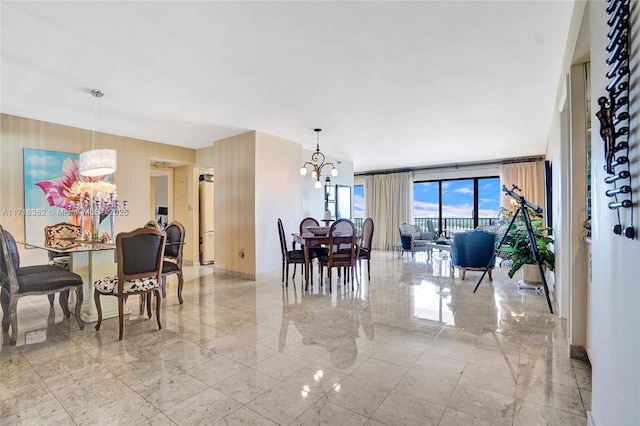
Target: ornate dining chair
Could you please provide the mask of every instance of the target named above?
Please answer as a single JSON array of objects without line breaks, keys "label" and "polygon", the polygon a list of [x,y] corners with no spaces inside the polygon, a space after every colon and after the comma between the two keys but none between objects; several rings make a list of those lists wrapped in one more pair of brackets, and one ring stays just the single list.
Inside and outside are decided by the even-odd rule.
[{"label": "ornate dining chair", "polygon": [[[329,291],[331,291],[332,268],[337,267],[338,268],[343,267],[345,271],[342,283],[346,283],[350,275],[357,280],[357,275],[355,275],[355,269],[357,245],[356,232],[355,225],[348,219],[337,219],[331,226],[329,233],[329,242],[327,255],[318,256],[320,266],[321,286],[323,281],[323,267],[327,267],[328,271],[329,285]],[[353,288],[353,278],[351,283]]]},{"label": "ornate dining chair", "polygon": [[[319,222],[315,218],[311,217],[306,217],[300,222],[299,229],[300,234],[307,233],[309,232],[307,228],[313,226],[319,226]],[[310,246],[309,250],[314,252],[317,256],[324,255],[328,254],[328,250],[326,247],[318,246]],[[295,250],[295,242],[293,247]]]},{"label": "ornate dining chair", "polygon": [[[283,224],[280,218],[278,218],[278,228],[282,257],[282,280],[286,285],[288,287],[289,264],[294,264],[293,280],[295,278],[296,268],[297,264],[305,265],[305,259],[304,250],[288,250]],[[314,251],[309,250],[311,281],[313,285],[313,267],[311,261],[317,257]],[[284,273],[286,268],[286,274]],[[284,280],[286,275],[286,281]]]},{"label": "ornate dining chair", "polygon": [[16,344],[18,328],[17,319],[17,303],[20,298],[26,296],[60,293],[60,305],[66,318],[71,317],[68,305],[69,290],[74,290],[76,294],[76,305],[74,313],[80,329],[84,329],[84,323],[80,317],[80,313],[83,300],[83,281],[79,275],[65,270],[61,267],[56,265],[40,265],[20,267],[20,259],[16,243],[12,235],[0,226],[0,298],[3,311],[2,329],[6,334],[11,326],[10,344]]},{"label": "ornate dining chair", "polygon": [[182,267],[183,249],[185,238],[185,228],[179,221],[172,221],[165,228],[167,239],[164,251],[164,257],[162,269],[162,288],[163,298],[166,298],[166,280],[167,276],[175,274],[178,278],[178,288],[177,292],[180,305],[183,303],[182,293],[183,287],[183,271]]},{"label": "ornate dining chair", "polygon": [[367,260],[367,266],[368,278],[370,281],[370,268],[371,252],[372,238],[374,230],[374,224],[372,218],[368,217],[363,221],[362,227],[362,231],[361,242],[358,247],[357,254],[357,259],[360,271],[360,274],[362,274],[361,269],[361,263],[363,259]]},{"label": "ornate dining chair", "polygon": [[[116,238],[117,262],[117,275],[103,278],[94,282],[94,299],[98,314],[98,319],[95,329],[99,331],[102,321],[102,312],[100,300],[100,296],[116,296],[118,300],[119,334],[119,340],[123,339],[124,321],[124,304],[127,297],[136,294],[142,295],[152,293],[156,294],[156,313],[158,328],[162,329],[160,314],[162,296],[161,287],[163,254],[165,246],[166,232],[152,228],[145,227],[124,233],[119,233]],[[147,316],[151,317],[150,308]]]},{"label": "ornate dining chair", "polygon": [[[77,225],[66,222],[61,222],[56,224],[46,226],[44,230],[45,238],[45,246],[57,249],[65,249],[73,246],[78,243],[74,240],[81,234],[81,228]],[[57,265],[66,270],[70,270],[70,254],[53,251],[48,251],[49,264]],[[54,304],[55,294],[49,294],[48,296],[51,308]]]}]

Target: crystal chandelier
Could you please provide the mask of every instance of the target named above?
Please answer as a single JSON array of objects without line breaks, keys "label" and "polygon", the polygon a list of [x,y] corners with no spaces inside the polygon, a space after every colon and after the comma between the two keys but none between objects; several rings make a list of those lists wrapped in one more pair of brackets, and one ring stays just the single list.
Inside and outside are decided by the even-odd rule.
[{"label": "crystal chandelier", "polygon": [[81,153],[79,159],[79,170],[81,175],[93,177],[98,176],[105,176],[114,173],[117,167],[117,152],[112,149],[95,149],[96,130],[97,110],[99,98],[105,95],[101,90],[93,89],[90,94],[95,97],[94,110],[94,121],[92,139],[92,150]]},{"label": "crystal chandelier", "polygon": [[302,176],[306,176],[308,172],[307,166],[310,166],[312,170],[311,174],[312,178],[316,178],[315,188],[322,188],[321,177],[321,173],[322,169],[326,166],[331,166],[331,175],[335,177],[338,176],[338,171],[336,167],[331,163],[325,163],[325,155],[320,151],[319,146],[319,135],[322,130],[320,129],[314,129],[317,135],[317,144],[316,151],[311,155],[311,160],[304,163],[300,170],[300,173]]}]

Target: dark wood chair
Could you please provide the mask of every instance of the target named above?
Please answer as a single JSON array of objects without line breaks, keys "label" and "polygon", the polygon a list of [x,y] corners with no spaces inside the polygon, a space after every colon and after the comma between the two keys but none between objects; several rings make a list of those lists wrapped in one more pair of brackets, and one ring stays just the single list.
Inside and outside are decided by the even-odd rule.
[{"label": "dark wood chair", "polygon": [[[73,246],[78,243],[74,240],[80,235],[81,231],[79,226],[66,222],[62,222],[52,225],[46,226],[44,230],[45,238],[45,246],[57,249],[65,249]],[[70,255],[68,254],[52,251],[48,251],[49,264],[57,265],[66,270],[70,270]],[[49,294],[48,296],[51,308],[54,304],[55,294]]]},{"label": "dark wood chair", "polygon": [[73,289],[76,293],[76,305],[74,313],[80,329],[84,329],[84,323],[80,317],[80,313],[83,300],[83,281],[79,275],[65,270],[61,267],[56,265],[40,265],[20,267],[20,259],[16,243],[12,235],[0,226],[0,285],[0,297],[3,311],[2,326],[3,332],[7,333],[11,326],[10,344],[16,344],[18,327],[17,320],[17,303],[20,298],[26,296],[60,293],[59,302],[66,318],[71,317],[68,305],[69,299],[69,291]]},{"label": "dark wood chair", "polygon": [[[305,261],[304,250],[288,250],[284,228],[281,219],[278,217],[278,228],[282,257],[282,282],[284,282],[288,288],[288,283],[289,265],[294,264],[293,280],[295,279],[296,265],[301,264],[304,269]],[[311,260],[317,257],[314,251],[309,250],[309,256]],[[313,268],[312,263],[310,263],[311,281],[313,285]],[[286,268],[286,274],[284,273]]]},{"label": "dark wood chair", "polygon": [[[162,295],[161,291],[162,271],[162,264],[166,238],[166,232],[152,228],[145,227],[124,233],[119,233],[116,238],[117,261],[117,275],[103,278],[94,282],[94,299],[98,314],[98,321],[94,329],[99,330],[102,322],[102,311],[100,301],[101,296],[116,296],[118,300],[119,334],[119,340],[123,339],[124,319],[124,304],[128,296],[136,294],[143,295],[152,293],[156,294],[156,313],[158,328],[162,329],[160,314]],[[148,315],[151,319],[151,311],[149,302]]]},{"label": "dark wood chair", "polygon": [[[167,237],[164,254],[162,273],[162,292],[163,298],[166,298],[166,279],[168,275],[176,274],[178,278],[178,295],[179,303],[183,304],[182,292],[184,283],[182,266],[183,252],[183,248],[186,234],[184,226],[179,221],[174,221],[166,226],[165,230]],[[140,313],[142,316],[144,309],[144,302],[147,301],[149,311],[151,309],[150,305],[151,299],[150,294],[140,296]],[[145,224],[145,227],[160,229],[160,225],[154,221],[150,221]]]},{"label": "dark wood chair", "polygon": [[[323,267],[327,267],[328,271],[329,285],[329,291],[331,291],[332,268],[336,267],[345,269],[343,280],[346,283],[350,276],[357,280],[355,273],[355,268],[357,245],[355,225],[348,219],[339,219],[331,225],[329,233],[329,242],[327,255],[318,256],[320,266],[321,284],[323,279]],[[353,290],[353,279],[351,279],[352,288]]]},{"label": "dark wood chair", "polygon": [[166,226],[165,231],[167,239],[164,251],[164,257],[162,269],[162,288],[163,298],[166,297],[166,280],[167,276],[175,274],[178,278],[178,289],[177,292],[180,305],[183,303],[182,293],[183,287],[183,271],[182,266],[183,252],[183,248],[185,240],[185,228],[179,221],[173,221]]},{"label": "dark wood chair", "polygon": [[[300,234],[308,233],[307,227],[314,226],[319,226],[319,222],[315,218],[311,217],[306,217],[300,222],[299,229]],[[328,253],[328,249],[326,247],[318,246],[312,246],[308,248],[318,256],[322,255],[326,255]],[[295,242],[293,247],[295,250]]]},{"label": "dark wood chair", "polygon": [[357,257],[358,265],[360,270],[360,274],[362,274],[361,267],[361,263],[363,259],[367,260],[367,266],[368,278],[370,281],[370,268],[371,252],[372,238],[374,230],[374,224],[372,218],[368,217],[363,221],[361,241],[359,245],[358,244]]}]

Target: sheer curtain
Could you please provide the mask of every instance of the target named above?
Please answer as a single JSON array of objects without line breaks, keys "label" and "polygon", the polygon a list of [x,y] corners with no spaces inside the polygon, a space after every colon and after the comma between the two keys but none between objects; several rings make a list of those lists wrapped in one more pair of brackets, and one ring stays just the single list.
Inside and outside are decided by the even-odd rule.
[{"label": "sheer curtain", "polygon": [[[506,185],[510,189],[515,184],[522,190],[519,194],[523,196],[528,200],[544,208],[544,162],[540,161],[535,162],[530,162],[507,164],[500,166],[500,181],[502,185]],[[509,202],[513,199],[501,191],[501,206],[513,211],[514,209]]]},{"label": "sheer curtain", "polygon": [[411,223],[412,219],[413,191],[413,172],[408,172],[365,176],[364,187],[365,197],[365,215],[373,219],[375,229],[371,248],[389,250],[399,243],[399,225],[403,223]]}]

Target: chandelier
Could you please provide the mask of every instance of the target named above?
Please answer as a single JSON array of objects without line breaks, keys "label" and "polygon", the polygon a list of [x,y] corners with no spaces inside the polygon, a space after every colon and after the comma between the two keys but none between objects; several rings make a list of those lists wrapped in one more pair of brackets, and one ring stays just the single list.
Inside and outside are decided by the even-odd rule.
[{"label": "chandelier", "polygon": [[93,177],[98,176],[105,176],[114,173],[117,167],[117,152],[112,149],[95,149],[96,129],[97,110],[99,98],[105,95],[101,90],[93,89],[90,94],[95,97],[94,108],[94,121],[92,137],[92,150],[81,153],[79,159],[79,171],[81,175]]},{"label": "chandelier", "polygon": [[316,151],[311,155],[311,160],[304,163],[300,170],[300,174],[303,176],[306,176],[308,172],[307,166],[310,166],[312,170],[311,174],[312,178],[316,178],[315,188],[321,188],[322,184],[320,179],[322,169],[326,166],[331,166],[331,175],[335,177],[338,176],[338,171],[336,167],[331,163],[325,163],[325,155],[320,151],[319,146],[319,135],[322,130],[320,129],[314,129],[317,135],[317,144]]}]

